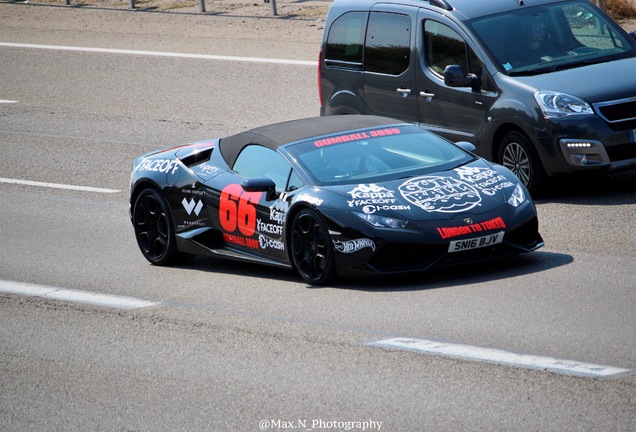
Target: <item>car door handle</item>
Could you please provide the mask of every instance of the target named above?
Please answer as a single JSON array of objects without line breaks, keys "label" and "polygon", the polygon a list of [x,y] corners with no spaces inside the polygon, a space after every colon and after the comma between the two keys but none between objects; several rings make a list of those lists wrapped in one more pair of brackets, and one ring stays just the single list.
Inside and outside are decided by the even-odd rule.
[{"label": "car door handle", "polygon": [[405,97],[411,94],[411,89],[403,88],[398,88],[396,91],[401,94],[402,97]]},{"label": "car door handle", "polygon": [[419,93],[420,95],[421,96],[427,98],[432,98],[436,95],[433,93],[423,91]]}]

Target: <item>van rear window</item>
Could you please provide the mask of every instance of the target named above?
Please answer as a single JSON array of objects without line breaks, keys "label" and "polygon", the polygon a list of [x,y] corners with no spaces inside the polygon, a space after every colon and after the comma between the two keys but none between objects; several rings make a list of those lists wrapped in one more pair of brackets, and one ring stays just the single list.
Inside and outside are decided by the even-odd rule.
[{"label": "van rear window", "polygon": [[368,13],[364,12],[350,12],[344,14],[335,21],[331,27],[328,35],[325,50],[325,60],[336,66],[344,67],[361,68],[363,55],[363,46],[365,30]]}]

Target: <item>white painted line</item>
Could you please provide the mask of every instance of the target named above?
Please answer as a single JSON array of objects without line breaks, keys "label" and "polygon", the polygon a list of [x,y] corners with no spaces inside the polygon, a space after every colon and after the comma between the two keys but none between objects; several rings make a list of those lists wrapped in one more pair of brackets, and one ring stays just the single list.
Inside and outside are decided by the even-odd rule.
[{"label": "white painted line", "polygon": [[53,188],[71,190],[91,192],[104,193],[114,193],[121,192],[121,190],[108,189],[102,188],[89,187],[73,185],[60,184],[40,182],[14,179],[0,178],[0,183],[6,183],[22,185],[41,187]]},{"label": "white painted line", "polygon": [[58,288],[20,282],[0,280],[0,291],[5,293],[39,297],[56,300],[97,305],[101,306],[125,309],[134,309],[154,306],[161,303],[146,301],[130,297],[102,294],[84,291]]},{"label": "white painted line", "polygon": [[317,67],[317,61],[311,61],[249,57],[217,55],[195,54],[168,52],[103,48],[63,46],[19,43],[0,42],[0,46],[8,47],[57,50],[81,52],[87,52],[117,54],[134,55],[180,58],[233,61],[280,64],[293,65],[312,66]]},{"label": "white painted line", "polygon": [[11,103],[17,103],[17,101],[9,100],[0,100],[0,103],[10,104]]},{"label": "white painted line", "polygon": [[555,373],[578,376],[591,377],[608,377],[632,371],[628,369],[541,356],[529,354],[521,354],[500,350],[460,344],[456,344],[422,339],[404,338],[390,338],[382,340],[367,342],[367,345],[385,348],[406,350],[464,360],[483,362],[515,367],[541,370]]}]

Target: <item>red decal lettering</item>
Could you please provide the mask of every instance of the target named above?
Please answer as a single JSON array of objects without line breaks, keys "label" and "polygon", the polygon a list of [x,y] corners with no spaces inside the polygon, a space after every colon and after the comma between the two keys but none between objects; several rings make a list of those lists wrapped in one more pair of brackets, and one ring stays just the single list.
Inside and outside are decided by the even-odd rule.
[{"label": "red decal lettering", "polygon": [[259,247],[258,241],[255,239],[248,238],[231,234],[224,233],[223,236],[224,240],[229,243],[236,244],[242,246],[248,247],[254,249],[258,249]]},{"label": "red decal lettering", "polygon": [[502,229],[506,228],[505,221],[500,217],[499,217],[479,223],[471,224],[466,226],[452,227],[440,227],[436,228],[442,239],[446,239],[472,233],[474,233],[491,230]]},{"label": "red decal lettering", "polygon": [[224,188],[221,192],[219,204],[219,219],[222,228],[229,233],[233,233],[237,230],[246,237],[252,236],[256,230],[257,216],[256,205],[262,196],[262,192],[245,192],[239,184],[230,184]]}]

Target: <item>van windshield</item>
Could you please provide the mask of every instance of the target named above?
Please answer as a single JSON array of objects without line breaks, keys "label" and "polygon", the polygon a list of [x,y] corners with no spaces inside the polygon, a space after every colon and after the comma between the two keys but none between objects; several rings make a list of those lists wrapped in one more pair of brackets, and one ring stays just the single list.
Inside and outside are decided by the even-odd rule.
[{"label": "van windshield", "polygon": [[521,7],[513,11],[473,20],[469,25],[482,41],[499,67],[511,75],[517,75],[539,73],[593,63],[603,62],[636,55],[631,43],[619,31],[616,24],[610,21],[586,0],[533,7]]}]

